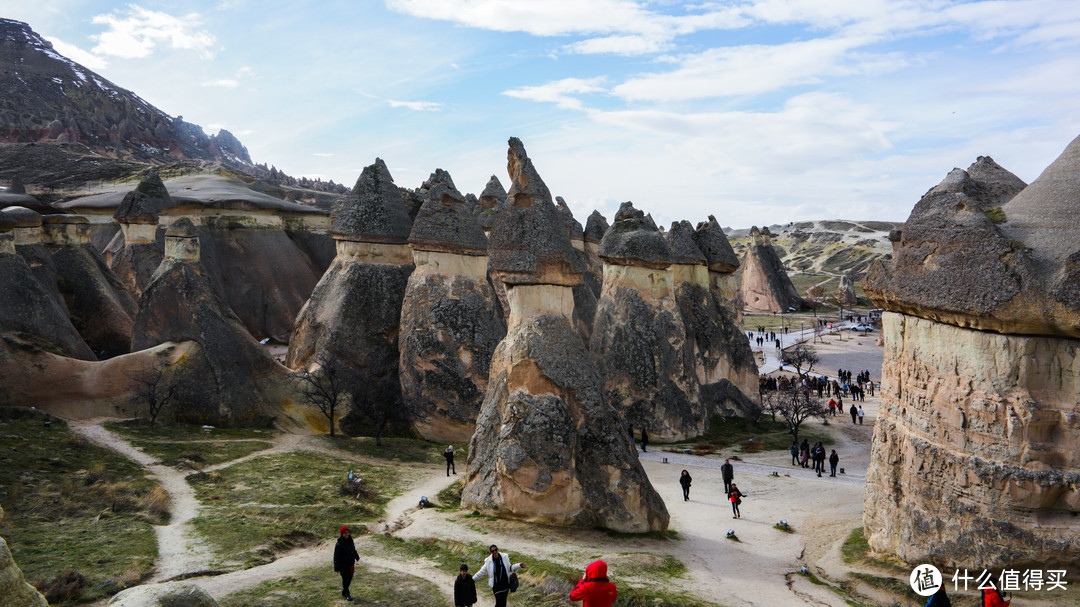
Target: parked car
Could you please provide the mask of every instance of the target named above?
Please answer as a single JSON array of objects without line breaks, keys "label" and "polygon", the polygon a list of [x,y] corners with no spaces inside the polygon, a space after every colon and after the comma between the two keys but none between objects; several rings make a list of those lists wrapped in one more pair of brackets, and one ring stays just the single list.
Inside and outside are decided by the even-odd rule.
[{"label": "parked car", "polygon": [[874,330],[874,326],[867,324],[863,323],[853,326],[852,330],[865,332],[869,332]]}]

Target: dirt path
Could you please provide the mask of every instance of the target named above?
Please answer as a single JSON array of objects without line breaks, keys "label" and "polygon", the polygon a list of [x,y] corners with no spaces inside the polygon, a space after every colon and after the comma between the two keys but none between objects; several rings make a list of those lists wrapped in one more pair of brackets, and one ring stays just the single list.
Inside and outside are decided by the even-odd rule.
[{"label": "dirt path", "polygon": [[160,464],[151,456],[137,449],[117,434],[110,432],[101,425],[107,419],[98,418],[85,420],[70,420],[69,424],[73,431],[95,444],[111,449],[144,466],[168,494],[170,501],[170,522],[166,525],[154,527],[157,538],[158,552],[155,572],[147,582],[157,582],[167,580],[183,574],[208,569],[213,557],[213,551],[192,529],[190,522],[198,514],[199,504],[193,488],[185,481],[185,473]]}]

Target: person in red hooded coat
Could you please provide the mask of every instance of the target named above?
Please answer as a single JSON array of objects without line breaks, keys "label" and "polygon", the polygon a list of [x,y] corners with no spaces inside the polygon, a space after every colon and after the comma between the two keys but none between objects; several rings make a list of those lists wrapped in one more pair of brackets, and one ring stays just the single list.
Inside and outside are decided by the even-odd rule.
[{"label": "person in red hooded coat", "polygon": [[570,593],[569,597],[570,601],[583,601],[582,607],[611,607],[617,597],[617,590],[615,585],[607,579],[607,563],[601,560],[597,560],[587,566],[584,576]]}]

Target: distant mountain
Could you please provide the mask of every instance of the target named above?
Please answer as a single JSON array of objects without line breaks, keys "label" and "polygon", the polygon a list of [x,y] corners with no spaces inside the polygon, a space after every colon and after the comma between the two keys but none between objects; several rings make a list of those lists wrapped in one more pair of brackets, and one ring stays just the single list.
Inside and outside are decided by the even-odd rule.
[{"label": "distant mountain", "polygon": [[249,167],[253,164],[246,148],[230,132],[222,130],[215,136],[207,136],[200,127],[170,116],[145,101],[132,92],[117,86],[94,72],[56,52],[51,44],[22,22],[0,18],[0,142],[15,143],[37,142],[82,143],[97,152],[121,159],[140,161],[207,160],[234,166]]}]

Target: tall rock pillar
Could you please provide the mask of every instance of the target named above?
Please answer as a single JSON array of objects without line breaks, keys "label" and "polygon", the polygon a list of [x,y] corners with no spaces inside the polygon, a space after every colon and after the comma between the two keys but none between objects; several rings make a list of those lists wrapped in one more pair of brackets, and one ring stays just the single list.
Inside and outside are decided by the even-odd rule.
[{"label": "tall rock pillar", "polygon": [[507,286],[510,312],[507,334],[493,355],[488,389],[472,440],[462,506],[492,515],[553,523],[607,528],[634,533],[666,529],[669,518],[666,508],[644,473],[621,418],[601,399],[602,380],[592,358],[573,326],[573,288],[584,269],[573,254],[569,236],[549,192],[518,139],[511,138],[507,168],[513,183],[506,205],[497,215],[488,244],[492,265]]}]

